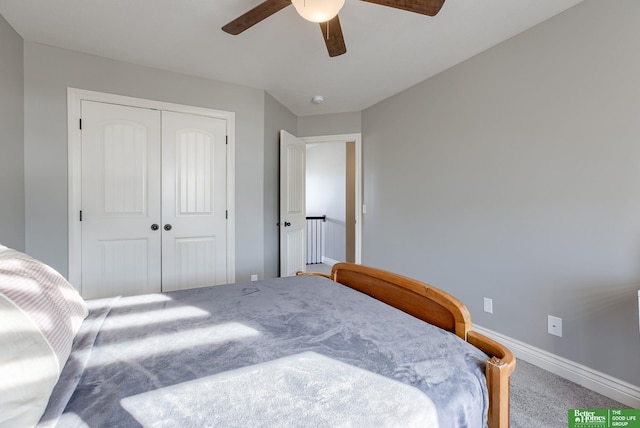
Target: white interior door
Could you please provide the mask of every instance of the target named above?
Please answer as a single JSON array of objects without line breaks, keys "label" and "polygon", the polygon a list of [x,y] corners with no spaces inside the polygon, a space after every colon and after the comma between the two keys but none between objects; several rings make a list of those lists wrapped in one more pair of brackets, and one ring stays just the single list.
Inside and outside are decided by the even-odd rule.
[{"label": "white interior door", "polygon": [[162,115],[162,159],[162,291],[169,291],[227,283],[227,219],[226,120],[196,115],[165,111]]},{"label": "white interior door", "polygon": [[161,230],[152,230],[152,224],[160,224],[160,160],[161,154],[160,111],[87,101],[82,101],[82,219],[81,223],[82,245],[82,285],[83,297],[91,298],[159,292],[161,288]]},{"label": "white interior door", "polygon": [[227,120],[204,116],[90,101],[82,101],[81,241],[82,245],[81,270],[82,294],[86,299],[121,295],[131,295],[215,285],[228,282],[227,261]]},{"label": "white interior door", "polygon": [[305,271],[306,265],[306,212],[305,187],[306,143],[283,130],[280,133],[280,253],[281,265],[280,272],[281,276],[293,276],[298,271]]}]

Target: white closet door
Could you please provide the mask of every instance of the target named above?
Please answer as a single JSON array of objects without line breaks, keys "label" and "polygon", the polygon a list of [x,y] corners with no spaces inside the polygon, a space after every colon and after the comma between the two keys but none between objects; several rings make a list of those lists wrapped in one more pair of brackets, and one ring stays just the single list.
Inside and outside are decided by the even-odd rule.
[{"label": "white closet door", "polygon": [[169,291],[227,283],[227,262],[226,258],[227,236],[227,215],[226,120],[196,115],[164,111],[162,115],[163,142],[162,155],[162,235],[162,253],[163,291]]},{"label": "white closet door", "polygon": [[82,293],[84,298],[96,298],[119,295],[128,295],[159,292],[161,288],[161,230],[152,230],[152,224],[160,224],[160,158],[161,154],[160,111],[87,101],[82,101]]}]

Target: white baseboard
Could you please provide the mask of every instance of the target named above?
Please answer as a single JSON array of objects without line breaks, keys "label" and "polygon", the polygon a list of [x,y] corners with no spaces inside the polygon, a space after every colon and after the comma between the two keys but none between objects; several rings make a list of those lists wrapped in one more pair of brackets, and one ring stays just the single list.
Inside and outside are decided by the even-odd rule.
[{"label": "white baseboard", "polygon": [[322,263],[327,265],[332,266],[340,262],[324,256],[322,256]]},{"label": "white baseboard", "polygon": [[485,335],[508,347],[516,357],[578,384],[584,387],[636,409],[640,408],[640,387],[631,384],[580,364],[511,338],[476,325],[472,329]]}]

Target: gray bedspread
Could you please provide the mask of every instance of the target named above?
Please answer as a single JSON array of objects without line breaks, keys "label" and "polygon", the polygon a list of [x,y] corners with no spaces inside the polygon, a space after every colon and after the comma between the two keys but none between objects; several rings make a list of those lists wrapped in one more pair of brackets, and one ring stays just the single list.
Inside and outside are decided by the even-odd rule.
[{"label": "gray bedspread", "polygon": [[[321,277],[307,276],[228,285],[162,294],[90,301],[90,313],[75,341],[73,351],[40,424],[44,427],[237,426],[431,426],[450,427],[485,427],[488,399],[484,375],[486,355],[452,334],[425,323],[365,295]],[[429,410],[435,405],[437,416]]]}]

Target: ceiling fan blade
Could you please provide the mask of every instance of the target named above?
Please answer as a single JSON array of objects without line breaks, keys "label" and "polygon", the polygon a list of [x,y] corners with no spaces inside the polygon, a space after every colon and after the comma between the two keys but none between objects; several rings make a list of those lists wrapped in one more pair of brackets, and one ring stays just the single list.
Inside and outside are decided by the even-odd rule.
[{"label": "ceiling fan blade", "polygon": [[222,27],[222,30],[233,35],[237,35],[272,15],[291,4],[290,0],[267,0],[254,8]]},{"label": "ceiling fan blade", "polygon": [[328,22],[320,23],[320,25],[327,49],[330,57],[338,56],[346,53],[346,47],[339,19],[337,15]]},{"label": "ceiling fan blade", "polygon": [[364,1],[399,9],[430,16],[434,16],[439,12],[445,1],[446,0],[362,0]]}]

